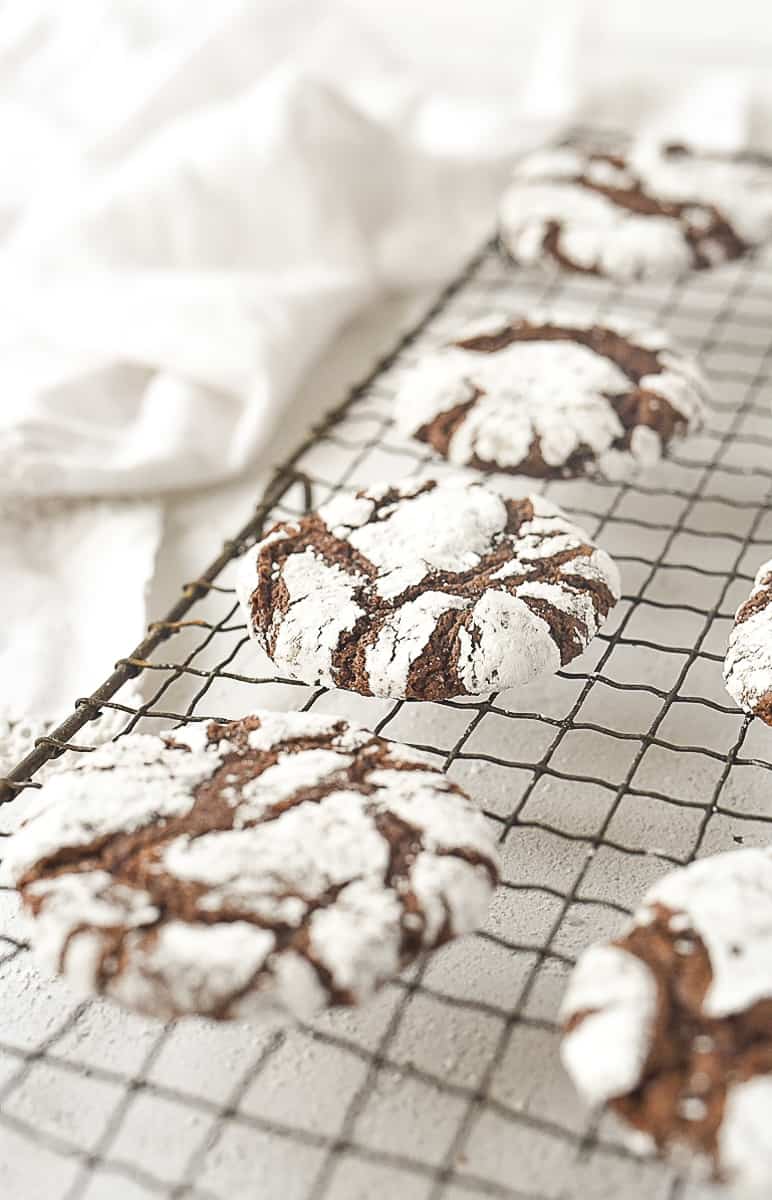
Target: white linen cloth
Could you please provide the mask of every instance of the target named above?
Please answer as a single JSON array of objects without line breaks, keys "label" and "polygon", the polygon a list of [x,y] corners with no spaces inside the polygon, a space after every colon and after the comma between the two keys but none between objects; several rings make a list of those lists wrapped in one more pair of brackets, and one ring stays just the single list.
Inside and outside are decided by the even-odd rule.
[{"label": "white linen cloth", "polygon": [[380,289],[442,278],[468,253],[485,229],[501,174],[494,169],[470,170],[469,160],[436,155],[384,120],[378,121],[297,64],[281,63],[245,91],[177,115],[160,126],[149,122],[143,138],[104,170],[81,173],[80,186],[47,203],[34,204],[13,229],[0,262],[15,282],[12,295],[0,296],[0,386],[7,399],[0,420],[0,491],[19,494],[146,493],[231,477],[253,460],[299,376],[346,319]]},{"label": "white linen cloth", "polygon": [[[492,224],[494,204],[513,152],[585,113],[595,116],[607,80],[582,77],[583,56],[598,4],[548,3],[539,26],[529,17],[528,35],[498,50],[511,56],[511,90],[492,96],[465,86],[455,95],[419,80],[356,19],[351,6],[316,0],[225,0],[217,5],[179,0],[85,0],[64,6],[53,0],[12,0],[0,10],[0,144],[5,155],[0,200],[0,496],[28,498],[5,506],[0,521],[0,560],[3,564],[1,675],[23,710],[59,715],[73,696],[95,685],[118,651],[139,639],[145,622],[143,598],[163,524],[158,499],[98,506],[76,496],[141,497],[228,480],[255,462],[305,371],[349,319],[384,290],[437,282],[456,268]],[[664,108],[649,80],[648,128],[729,146],[742,144],[752,122],[753,76],[730,70],[698,77],[694,88],[675,87],[674,107]],[[636,118],[636,83],[632,75],[628,94],[616,95],[614,109]],[[56,517],[39,498],[72,497]],[[443,26],[443,6],[434,6],[437,31]]]}]

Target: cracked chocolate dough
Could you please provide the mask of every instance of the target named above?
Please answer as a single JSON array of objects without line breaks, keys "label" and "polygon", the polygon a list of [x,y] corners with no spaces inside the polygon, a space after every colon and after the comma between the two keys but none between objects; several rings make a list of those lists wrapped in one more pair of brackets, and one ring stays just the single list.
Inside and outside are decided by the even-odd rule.
[{"label": "cracked chocolate dough", "polygon": [[277,525],[242,560],[237,587],[252,635],[280,671],[300,680],[383,697],[437,700],[462,695],[480,695],[522,684],[559,669],[584,650],[618,599],[621,590],[616,565],[565,514],[539,496],[507,500],[483,482],[456,479],[376,485],[353,496],[339,495],[311,516]]},{"label": "cracked chocolate dough", "polygon": [[539,264],[623,280],[678,277],[691,269],[706,269],[734,259],[772,236],[772,168],[752,161],[696,152],[680,145],[640,145],[623,155],[566,147],[538,151],[521,159],[500,205],[499,226],[502,249],[513,261],[525,265]]},{"label": "cracked chocolate dough", "polygon": [[563,478],[598,474],[621,480],[658,461],[671,442],[700,427],[707,387],[695,363],[671,349],[665,333],[627,329],[619,321],[587,326],[544,314],[533,314],[527,319],[490,318],[436,352],[423,358],[404,379],[397,398],[397,430],[428,444],[454,464],[547,478]]},{"label": "cracked chocolate dough", "polygon": [[329,1006],[358,1004],[420,953],[475,928],[484,918],[497,875],[495,843],[486,821],[461,790],[416,753],[337,718],[300,713],[263,713],[230,723],[192,726],[168,736],[129,734],[87,756],[45,784],[46,808],[10,839],[5,859],[33,921],[33,945],[41,958],[80,989],[105,994],[137,1010],[163,1017],[195,1013],[215,1018],[242,1018],[282,1009],[304,1019]]},{"label": "cracked chocolate dough", "polygon": [[749,599],[737,610],[724,664],[724,677],[727,689],[743,711],[759,717],[768,725],[772,725],[772,559],[759,567]]},{"label": "cracked chocolate dough", "polygon": [[768,1197],[772,1191],[772,850],[750,848],[712,857],[672,872],[651,889],[628,932],[611,944],[594,946],[582,956],[570,982],[563,1008],[565,1034],[562,1047],[563,1061],[581,1092],[594,1104],[607,1104],[634,1130],[633,1141],[643,1149],[651,1146],[682,1164],[736,1186],[744,1194]]}]

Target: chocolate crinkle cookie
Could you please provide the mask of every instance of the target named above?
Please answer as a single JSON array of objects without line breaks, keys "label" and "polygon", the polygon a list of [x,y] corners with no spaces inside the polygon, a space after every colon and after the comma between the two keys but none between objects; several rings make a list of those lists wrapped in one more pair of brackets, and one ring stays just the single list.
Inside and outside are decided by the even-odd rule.
[{"label": "chocolate crinkle cookie", "polygon": [[618,480],[632,475],[639,469],[655,465],[671,442],[700,427],[708,388],[695,363],[671,348],[666,335],[655,331],[635,331],[618,321],[587,325],[536,312],[527,319],[492,318],[421,360],[407,376],[397,397],[397,429],[427,443],[452,463],[547,478],[561,478],[600,474]]},{"label": "chocolate crinkle cookie", "polygon": [[724,665],[724,676],[727,689],[743,711],[759,717],[768,725],[772,725],[772,559],[760,566],[756,575],[753,589],[748,599],[736,612]]},{"label": "chocolate crinkle cookie", "polygon": [[509,257],[521,265],[540,264],[622,280],[677,277],[691,269],[706,269],[736,258],[772,236],[772,166],[747,159],[698,152],[681,145],[640,144],[622,155],[569,147],[541,150],[521,159],[500,205],[499,229],[502,247]]},{"label": "chocolate crinkle cookie", "polygon": [[418,955],[476,927],[483,920],[497,876],[495,843],[486,821],[461,790],[416,753],[335,718],[296,713],[263,713],[230,723],[192,726],[164,737],[131,733],[87,756],[45,785],[46,806],[7,843],[5,862],[32,918],[33,944],[42,961],[83,991],[102,993],[142,1012],[167,1018],[191,1013],[216,1018],[245,1018],[280,1009],[304,1019],[331,1005],[356,1005]]},{"label": "chocolate crinkle cookie", "polygon": [[455,478],[442,482],[385,484],[333,499],[313,515],[276,525],[244,558],[237,586],[251,633],[279,670],[309,684],[321,684],[383,697],[438,700],[461,695],[484,695],[554,672],[583,652],[620,596],[619,573],[608,555],[562,512],[539,496],[507,500],[486,484]]},{"label": "chocolate crinkle cookie", "polygon": [[563,1007],[565,1025],[562,1058],[580,1091],[594,1104],[607,1104],[636,1132],[632,1140],[644,1148],[651,1145],[683,1165],[735,1186],[741,1193],[765,1198],[772,1194],[772,850],[746,849],[709,858],[669,874],[649,892],[628,933],[613,943],[593,947],[582,956],[572,978]]}]

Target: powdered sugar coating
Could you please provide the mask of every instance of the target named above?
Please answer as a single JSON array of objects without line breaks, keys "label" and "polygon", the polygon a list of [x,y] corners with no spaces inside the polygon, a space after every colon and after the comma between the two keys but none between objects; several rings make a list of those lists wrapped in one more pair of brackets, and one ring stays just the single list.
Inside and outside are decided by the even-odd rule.
[{"label": "powdered sugar coating", "polygon": [[232,724],[177,730],[169,740],[133,733],[50,781],[50,803],[8,842],[8,863],[33,919],[33,944],[47,967],[61,971],[80,991],[102,992],[136,1008],[162,1016],[191,1013],[230,1018],[282,1010],[304,1018],[332,1003],[357,1004],[422,950],[475,928],[485,913],[495,878],[496,846],[484,818],[459,789],[417,755],[336,718],[299,713],[263,713]]},{"label": "powdered sugar coating", "polygon": [[463,598],[439,592],[424,592],[389,614],[382,625],[379,636],[365,651],[365,666],[369,686],[374,695],[390,696],[394,693],[396,679],[400,688],[405,689],[411,666],[424,650],[436,628],[440,617],[453,610],[462,610],[466,607]]},{"label": "powdered sugar coating", "polygon": [[570,982],[562,1013],[566,1026],[562,1058],[581,1092],[594,1103],[608,1102],[638,1131],[653,1135],[662,1150],[711,1157],[714,1174],[745,1195],[767,1196],[772,1185],[772,1126],[769,1120],[772,1102],[772,849],[749,848],[707,858],[670,873],[649,890],[630,930],[614,945],[592,947],[581,958]]},{"label": "powdered sugar coating", "polygon": [[656,985],[647,967],[635,956],[613,945],[599,945],[590,948],[582,957],[571,978],[561,1009],[561,1019],[566,1022],[583,1013],[585,1018],[566,1034],[561,1045],[561,1057],[566,1068],[591,1103],[598,1104],[634,1090],[640,1079],[648,1054],[657,1001]]},{"label": "powdered sugar coating", "polygon": [[[249,994],[250,984],[266,965],[275,944],[274,934],[245,921],[218,922],[202,926],[180,921],[159,925],[155,943],[148,946],[145,938],[129,933],[124,940],[127,960],[126,966],[116,977],[108,994],[129,1007],[152,1013],[214,1013],[226,1006],[232,1006],[231,1016],[240,1016],[241,992]],[[72,979],[69,951],[67,957],[67,978]],[[86,979],[80,985],[91,991],[90,982]]]},{"label": "powdered sugar coating", "polygon": [[571,182],[522,185],[516,181],[510,186],[501,202],[499,217],[502,240],[508,252],[516,262],[529,266],[550,261],[544,250],[544,240],[550,224],[559,222],[562,232],[560,248],[576,269],[600,274],[622,281],[677,276],[687,271],[692,260],[678,224],[664,217],[644,217],[622,210],[603,196],[590,192]]},{"label": "powdered sugar coating", "polygon": [[758,1076],[728,1088],[719,1140],[719,1154],[726,1175],[735,1185],[735,1194],[760,1200],[768,1198],[772,1173],[772,1077]]},{"label": "powdered sugar coating", "polygon": [[648,892],[639,920],[645,920],[654,905],[659,904],[683,916],[685,927],[699,936],[708,952],[713,979],[703,1001],[703,1012],[712,1017],[724,1017],[745,1010],[758,1001],[772,997],[772,850],[748,848],[702,860],[682,870],[670,873]]},{"label": "powdered sugar coating", "polygon": [[282,622],[277,624],[276,661],[284,659],[302,664],[320,663],[320,675],[329,676],[333,652],[342,633],[353,626],[364,613],[354,599],[355,591],[366,583],[363,576],[350,573],[334,565],[323,562],[309,549],[304,553],[293,557],[288,561],[284,580],[294,612],[292,623]]},{"label": "powdered sugar coating", "polygon": [[672,203],[693,203],[695,208],[688,213],[689,221],[696,226],[707,225],[706,207],[713,206],[721,212],[743,240],[750,245],[760,244],[772,235],[772,168],[767,164],[752,160],[732,159],[687,153],[665,154],[654,144],[642,141],[633,148],[628,158],[632,172],[644,181],[648,192]]},{"label": "powdered sugar coating", "polygon": [[[355,514],[348,500],[336,499],[321,507],[319,515],[329,529],[346,528],[346,540],[376,568],[375,588],[382,598],[392,599],[407,589],[421,583],[433,572],[459,573],[474,568],[506,521],[506,511],[502,498],[491,489],[451,485],[436,487],[410,496],[410,503],[395,502],[381,510],[379,520],[372,523],[373,507],[366,511],[359,496]],[[342,508],[348,518],[344,525],[341,521]],[[381,499],[376,488],[374,499]]]},{"label": "powdered sugar coating", "polygon": [[147,891],[116,884],[106,871],[96,869],[72,874],[64,874],[53,880],[40,879],[30,884],[29,898],[40,906],[35,928],[35,949],[39,959],[50,970],[56,970],[63,954],[67,953],[69,967],[84,976],[95,969],[97,956],[101,953],[101,940],[97,931],[111,928],[118,924],[130,928],[151,925],[159,919],[160,911]]},{"label": "powdered sugar coating", "polygon": [[405,378],[397,395],[396,426],[401,433],[427,442],[451,462],[550,477],[600,473],[615,479],[657,462],[670,440],[700,427],[708,388],[695,362],[667,348],[667,337],[658,331],[630,332],[622,322],[607,321],[601,326],[585,326],[541,312],[525,320],[496,317],[461,331],[446,347],[421,359]]},{"label": "powdered sugar coating", "polygon": [[500,231],[503,244],[513,260],[528,265],[547,262],[620,280],[677,277],[692,268],[715,266],[772,237],[772,169],[759,164],[641,143],[624,156],[567,148],[539,151],[522,159],[500,204]]},{"label": "powdered sugar coating", "polygon": [[[151,820],[160,821],[188,812],[192,792],[220,763],[212,746],[207,745],[204,727],[193,726],[185,734],[189,751],[182,760],[171,756],[163,740],[155,735],[136,734],[102,746],[91,754],[78,756],[70,769],[46,782],[44,794],[46,809],[40,818],[26,824],[4,847],[3,862],[11,878],[19,878],[36,863],[68,847],[77,847],[120,832],[131,832],[144,826]],[[121,805],[105,803],[105,793],[115,777],[121,778]]]},{"label": "powdered sugar coating", "polygon": [[510,502],[481,482],[452,479],[439,483],[373,486],[355,497],[338,497],[278,540],[274,531],[243,558],[237,589],[253,636],[281,671],[310,683],[320,683],[382,696],[437,699],[460,694],[479,695],[529,681],[571,660],[587,646],[620,593],[619,574],[607,554],[593,545],[587,534],[540,496]]},{"label": "powdered sugar coating", "polygon": [[768,724],[772,719],[772,605],[772,559],[762,564],[757,573],[749,599],[737,612],[724,663],[724,677],[727,690],[745,712],[760,715]]}]

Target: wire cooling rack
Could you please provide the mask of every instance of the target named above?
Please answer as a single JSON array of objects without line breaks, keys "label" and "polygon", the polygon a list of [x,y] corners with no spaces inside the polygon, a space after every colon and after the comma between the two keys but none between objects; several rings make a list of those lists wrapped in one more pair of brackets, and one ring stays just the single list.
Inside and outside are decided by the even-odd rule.
[{"label": "wire cooling rack", "polygon": [[[761,561],[772,556],[770,368],[772,364],[772,255],[758,256],[672,285],[623,288],[587,276],[555,279],[510,270],[490,244],[445,292],[423,320],[276,473],[254,516],[113,674],[11,772],[2,795],[10,815],[30,804],[32,774],[70,744],[86,753],[106,720],[124,732],[216,717],[230,719],[262,706],[337,712],[426,750],[478,799],[501,835],[504,876],[485,931],[439,952],[387,986],[363,1013],[339,1012],[288,1032],[187,1021],[163,1027],[96,1000],[79,1004],[59,981],[39,981],[19,929],[15,894],[0,891],[0,1183],[17,1200],[137,1200],[141,1197],[239,1200],[391,1200],[681,1198],[698,1194],[666,1166],[629,1157],[612,1122],[592,1116],[576,1098],[558,1063],[556,1014],[567,973],[583,945],[616,932],[647,885],[672,866],[721,849],[767,842],[772,834],[772,731],[741,716],[722,687],[721,664],[731,619]],[[621,564],[624,596],[605,629],[583,656],[554,678],[479,701],[395,703],[305,687],[275,676],[245,635],[232,588],[234,560],[268,523],[375,480],[445,472],[424,447],[398,440],[390,424],[395,386],[418,354],[443,342],[458,324],[493,311],[529,311],[540,304],[586,319],[615,313],[667,328],[703,361],[716,390],[706,429],[638,484],[557,481],[543,489],[581,521]],[[533,489],[534,481],[494,477],[509,495]]]}]

